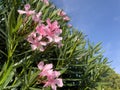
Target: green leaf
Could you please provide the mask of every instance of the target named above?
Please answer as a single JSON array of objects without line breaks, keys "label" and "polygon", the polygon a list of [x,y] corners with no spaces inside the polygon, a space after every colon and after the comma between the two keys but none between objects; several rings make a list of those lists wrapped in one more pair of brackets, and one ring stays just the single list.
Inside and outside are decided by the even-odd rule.
[{"label": "green leaf", "polygon": [[9,75],[6,79],[3,85],[3,88],[6,88],[13,78],[14,74],[15,73],[11,71]]},{"label": "green leaf", "polygon": [[14,7],[13,7],[10,12],[8,16],[8,20],[7,25],[8,23],[8,28],[9,32],[8,30],[10,36],[12,34],[12,30],[13,30],[16,23],[15,20],[15,11]]},{"label": "green leaf", "polygon": [[[8,84],[8,82],[9,84],[14,74],[12,71],[13,70],[12,65],[12,63],[9,67],[5,64],[7,63],[5,63],[2,69],[3,74],[0,76],[0,84],[4,89]],[[9,78],[8,79],[8,77],[9,77]]]},{"label": "green leaf", "polygon": [[12,33],[14,33],[19,30],[19,29],[22,24],[22,20],[23,22],[21,15],[19,15],[17,21],[17,23],[15,27],[12,31]]},{"label": "green leaf", "polygon": [[35,88],[31,87],[28,89],[33,90],[44,90],[41,88]]}]

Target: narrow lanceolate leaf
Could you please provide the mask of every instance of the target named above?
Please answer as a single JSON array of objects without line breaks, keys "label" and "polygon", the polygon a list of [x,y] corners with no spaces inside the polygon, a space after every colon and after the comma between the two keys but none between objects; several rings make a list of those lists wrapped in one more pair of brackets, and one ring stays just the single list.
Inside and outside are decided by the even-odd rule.
[{"label": "narrow lanceolate leaf", "polygon": [[6,35],[5,30],[0,28],[0,37],[2,34],[2,36],[5,40],[7,37],[7,33]]},{"label": "narrow lanceolate leaf", "polygon": [[[0,85],[2,85],[3,89],[6,85],[7,87],[7,85],[11,80],[14,74],[12,71],[13,69],[11,64],[8,68],[6,64],[4,64],[2,71],[3,69],[3,73],[0,77]],[[9,78],[8,79],[8,77],[9,77]],[[8,81],[8,82],[7,83],[7,81]]]},{"label": "narrow lanceolate leaf", "polygon": [[5,53],[1,50],[0,49],[0,53],[1,53],[7,57],[7,54]]},{"label": "narrow lanceolate leaf", "polygon": [[38,71],[34,73],[32,75],[32,72],[29,80],[29,86],[33,85],[37,80],[38,74],[39,76],[40,71]]},{"label": "narrow lanceolate leaf", "polygon": [[42,88],[35,88],[31,87],[28,89],[33,90],[42,90]]},{"label": "narrow lanceolate leaf", "polygon": [[9,75],[6,79],[3,85],[2,84],[3,88],[6,88],[11,81],[12,81],[14,74],[14,72],[12,70]]},{"label": "narrow lanceolate leaf", "polygon": [[16,23],[15,20],[15,10],[16,9],[12,8],[8,16],[8,22],[7,20],[8,28],[9,32],[8,30],[10,36],[12,34],[12,30],[13,30]]},{"label": "narrow lanceolate leaf", "polygon": [[12,31],[12,33],[13,33],[19,30],[21,25],[22,25],[22,20],[23,22],[21,15],[19,15],[17,21],[17,23],[15,27]]}]

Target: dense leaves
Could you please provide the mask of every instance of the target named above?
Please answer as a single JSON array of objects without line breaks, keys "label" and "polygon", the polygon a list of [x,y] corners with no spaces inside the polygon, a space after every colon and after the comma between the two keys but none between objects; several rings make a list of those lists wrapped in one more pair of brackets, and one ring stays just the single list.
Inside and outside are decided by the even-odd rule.
[{"label": "dense leaves", "polygon": [[101,82],[98,86],[99,89],[102,89],[107,90],[105,89],[112,90],[120,90],[120,75],[116,73],[113,69],[109,68],[108,72],[104,75],[103,74]]}]

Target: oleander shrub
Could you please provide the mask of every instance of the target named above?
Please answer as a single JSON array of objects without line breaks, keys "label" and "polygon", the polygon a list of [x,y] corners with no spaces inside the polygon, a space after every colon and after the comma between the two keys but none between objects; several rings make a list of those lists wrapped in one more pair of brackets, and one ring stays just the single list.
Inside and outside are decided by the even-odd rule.
[{"label": "oleander shrub", "polygon": [[96,45],[91,44],[87,39],[86,41],[85,35],[80,31],[75,29],[73,26],[69,25],[70,19],[69,17],[63,10],[59,9],[52,3],[47,0],[0,0],[0,90],[49,90],[51,89],[56,90],[57,88],[61,90],[91,90],[96,89],[96,87],[101,80],[101,77],[106,73],[108,69],[105,65],[108,63],[107,58],[104,57],[101,48],[101,42]]}]

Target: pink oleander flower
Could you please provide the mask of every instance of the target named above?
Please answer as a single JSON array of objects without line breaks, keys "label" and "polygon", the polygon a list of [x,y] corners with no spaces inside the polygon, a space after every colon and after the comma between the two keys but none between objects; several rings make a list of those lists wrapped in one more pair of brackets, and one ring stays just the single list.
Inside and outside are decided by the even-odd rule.
[{"label": "pink oleander flower", "polygon": [[63,20],[68,21],[71,19],[67,16],[65,16],[64,15]]},{"label": "pink oleander flower", "polygon": [[64,11],[60,10],[58,10],[58,15],[64,18],[63,19],[63,20],[67,21],[71,20],[70,19]]},{"label": "pink oleander flower", "polygon": [[58,85],[58,87],[61,87],[63,86],[63,82],[61,78],[58,78],[54,79],[47,79],[49,80],[45,83],[44,87],[46,87],[51,86],[52,90],[56,90]]},{"label": "pink oleander flower", "polygon": [[63,31],[59,28],[61,27],[59,26],[57,21],[55,21],[51,23],[50,19],[47,19],[46,21],[47,25],[45,25],[40,22],[40,18],[41,12],[38,13],[33,15],[32,19],[36,22],[39,22],[35,29],[37,30],[33,32],[29,35],[28,34],[27,41],[31,44],[32,50],[38,50],[43,51],[47,48],[45,47],[51,43],[57,44],[59,48],[60,47],[64,45],[61,43],[62,37],[60,37],[60,35],[62,32]]},{"label": "pink oleander flower", "polygon": [[21,14],[27,14],[25,15],[29,16],[35,13],[35,11],[34,10],[30,10],[30,5],[28,4],[27,3],[24,7],[25,11],[23,10],[18,10],[18,13]]},{"label": "pink oleander flower", "polygon": [[53,68],[53,64],[46,64],[45,66],[43,61],[41,61],[38,65],[38,67],[41,71],[40,75],[39,73],[40,77],[42,77],[40,76],[45,77],[46,75],[46,80],[42,81],[45,83],[44,86],[45,87],[51,86],[52,90],[56,90],[57,88],[58,87],[56,86],[61,87],[63,86],[63,82],[61,78],[57,78],[60,76],[60,72],[58,71],[53,71],[52,66]]},{"label": "pink oleander flower", "polygon": [[46,46],[48,44],[44,41],[40,41],[42,40],[42,36],[39,35],[38,37],[36,32],[32,32],[29,36],[28,34],[27,40],[30,44],[31,43],[32,50],[40,49],[38,50],[43,51],[44,51],[44,46]]},{"label": "pink oleander flower", "polygon": [[[61,78],[58,78],[60,76],[60,72],[51,70],[50,71],[49,70],[47,75],[47,81],[45,83],[44,87],[51,86],[51,87],[53,90],[56,90],[57,89],[57,86],[62,87],[63,86],[63,83]],[[58,85],[56,86],[56,85]]]},{"label": "pink oleander flower", "polygon": [[[54,21],[52,24],[49,18],[46,20],[46,21],[48,25],[47,25],[50,29],[51,31],[55,31],[61,27],[59,26],[57,21]],[[63,31],[58,32],[61,33]]]},{"label": "pink oleander flower", "polygon": [[40,0],[43,2],[47,5],[49,5],[49,1],[47,0]]},{"label": "pink oleander flower", "polygon": [[47,38],[51,41],[53,41],[57,43],[61,41],[62,39],[63,38],[58,36],[62,33],[62,29],[61,31],[60,26],[58,26],[58,22],[56,21],[55,20],[52,24],[50,20],[51,19],[47,19],[47,21],[46,21],[48,25],[46,26],[48,27],[46,31],[47,35]]},{"label": "pink oleander flower", "polygon": [[40,17],[42,14],[42,12],[38,12],[40,13],[35,13],[32,17],[33,21],[41,23]]},{"label": "pink oleander flower", "polygon": [[58,10],[58,15],[64,17],[62,16],[66,16],[66,13],[64,11],[60,10]]},{"label": "pink oleander flower", "polygon": [[43,24],[39,25],[36,27],[37,34],[38,32],[41,36],[45,37],[47,35],[46,30],[47,29],[45,25]]},{"label": "pink oleander flower", "polygon": [[58,71],[53,71],[53,69],[49,70],[47,75],[46,75],[48,79],[54,79],[59,77],[60,76],[60,72]]},{"label": "pink oleander flower", "polygon": [[53,64],[48,64],[44,65],[44,62],[41,61],[38,65],[38,67],[41,71],[40,76],[47,76],[50,71],[52,70],[53,66]]},{"label": "pink oleander flower", "polygon": [[[48,43],[54,42],[58,44],[61,42],[62,38],[63,37],[58,36],[62,33],[62,30],[60,28],[60,26],[59,26],[57,21],[53,21],[55,22],[51,23],[50,19],[47,19],[46,23],[47,21],[47,26],[46,26],[43,24],[39,25],[36,27],[36,31],[42,36],[47,38],[48,39]],[[59,46],[60,46],[60,45],[59,44]]]}]

